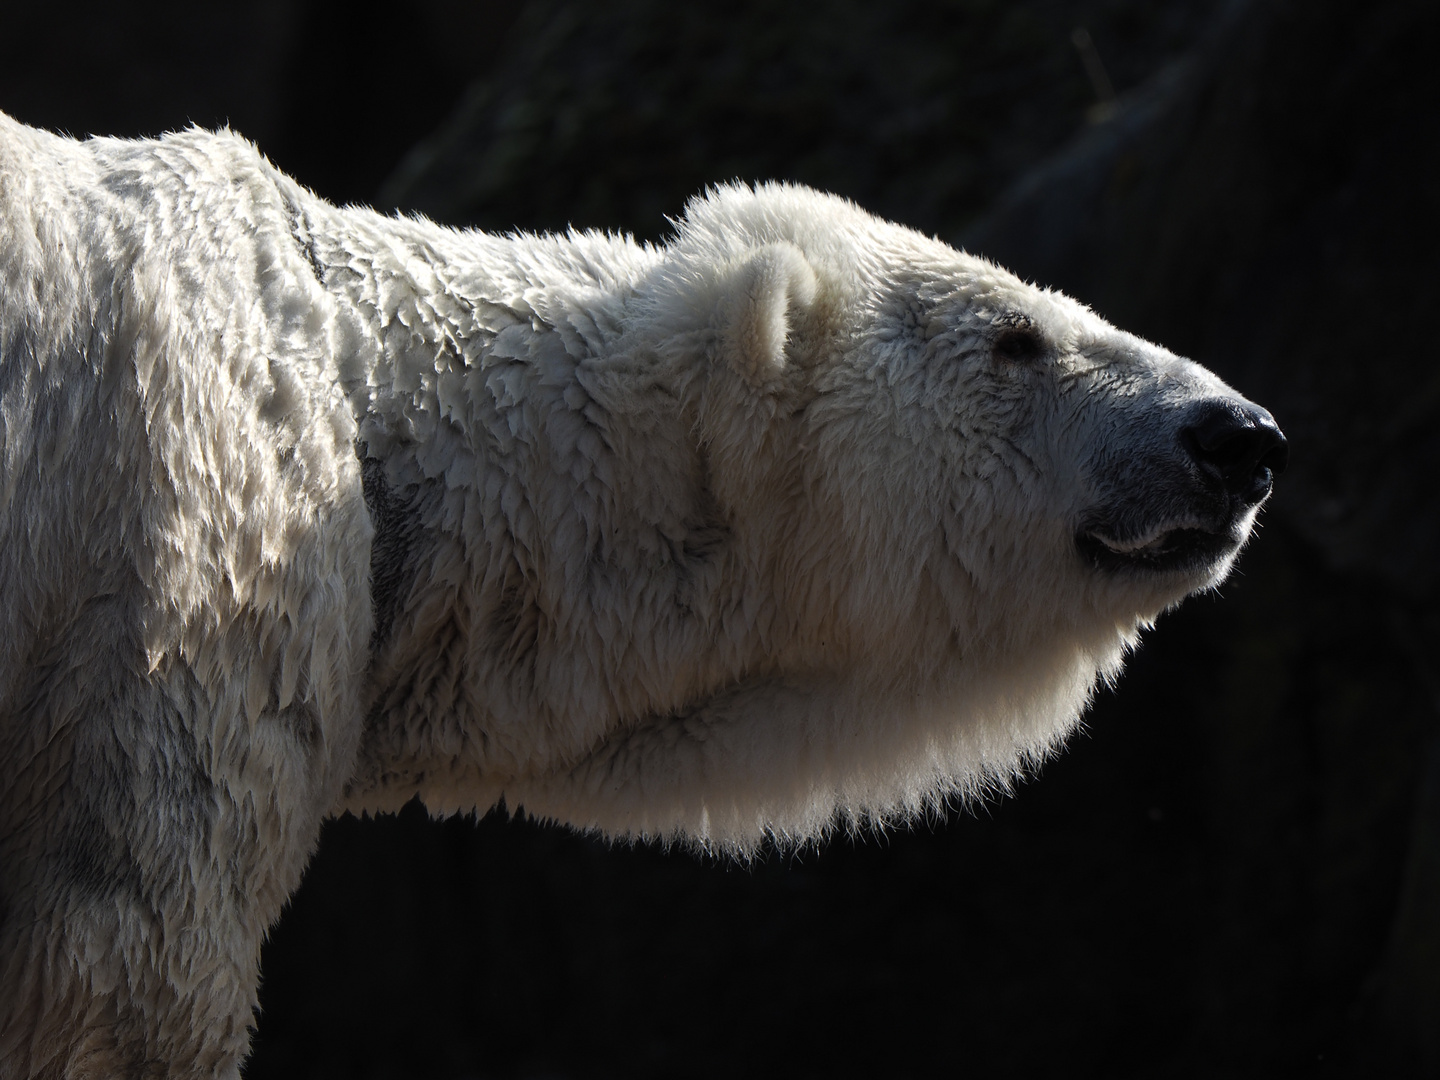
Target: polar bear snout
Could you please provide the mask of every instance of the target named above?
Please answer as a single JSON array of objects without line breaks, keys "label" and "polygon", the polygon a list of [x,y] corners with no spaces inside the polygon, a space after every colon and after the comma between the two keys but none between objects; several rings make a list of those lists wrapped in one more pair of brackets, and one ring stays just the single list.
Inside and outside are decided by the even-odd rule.
[{"label": "polar bear snout", "polygon": [[1180,433],[1181,442],[1195,466],[1204,477],[1219,484],[1227,495],[1246,508],[1256,505],[1268,496],[1275,476],[1282,472],[1288,462],[1288,446],[1286,438],[1268,411],[1247,401],[1220,400],[1202,403]]},{"label": "polar bear snout", "polygon": [[1111,456],[1096,477],[1109,496],[1084,516],[1075,539],[1080,555],[1101,571],[1177,572],[1205,579],[1225,566],[1249,536],[1257,509],[1270,493],[1274,477],[1285,468],[1288,458],[1287,440],[1269,412],[1237,395],[1202,400],[1186,410],[1177,427],[1169,427],[1165,434],[1152,427],[1147,451]]}]

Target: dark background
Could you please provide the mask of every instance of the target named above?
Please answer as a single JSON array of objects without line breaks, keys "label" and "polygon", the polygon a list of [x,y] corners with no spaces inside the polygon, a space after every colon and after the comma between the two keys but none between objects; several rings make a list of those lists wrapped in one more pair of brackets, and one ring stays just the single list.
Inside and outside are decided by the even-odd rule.
[{"label": "dark background", "polygon": [[[1292,462],[1233,580],[1164,617],[1068,751],[1009,798],[889,835],[847,839],[742,866],[607,844],[553,827],[497,818],[430,823],[422,812],[329,823],[307,879],[265,948],[261,1020],[247,1077],[1084,1076],[1440,1076],[1440,380],[1434,324],[1440,288],[1440,5],[1427,2],[1024,0],[760,3],[288,0],[172,6],[0,2],[0,110],[69,134],[155,134],[187,124],[230,124],[320,194],[490,228],[600,226],[660,239],[687,196],[717,179],[789,178],[829,189],[1077,295],[1118,324],[1202,361],[1274,412],[1291,437]],[[1118,99],[1089,76],[1071,32],[1087,29]]]}]

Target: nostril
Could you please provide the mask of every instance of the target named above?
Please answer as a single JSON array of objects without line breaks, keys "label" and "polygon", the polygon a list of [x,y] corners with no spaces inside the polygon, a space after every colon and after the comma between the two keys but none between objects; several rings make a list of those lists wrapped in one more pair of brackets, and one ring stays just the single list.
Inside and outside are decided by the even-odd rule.
[{"label": "nostril", "polygon": [[1261,456],[1259,463],[1263,468],[1268,468],[1272,475],[1278,475],[1284,471],[1288,464],[1289,456],[1287,440],[1277,427],[1273,431],[1278,440],[1274,445]]},{"label": "nostril", "polygon": [[1227,491],[1248,501],[1257,501],[1268,494],[1273,477],[1283,471],[1288,463],[1288,446],[1283,434],[1268,411],[1247,402],[1224,401],[1208,403],[1200,408],[1181,433],[1181,441],[1201,470],[1219,480]]}]

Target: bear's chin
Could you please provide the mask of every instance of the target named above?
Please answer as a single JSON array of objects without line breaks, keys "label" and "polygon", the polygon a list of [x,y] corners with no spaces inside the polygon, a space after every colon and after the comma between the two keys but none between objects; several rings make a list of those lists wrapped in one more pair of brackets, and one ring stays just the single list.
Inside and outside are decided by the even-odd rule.
[{"label": "bear's chin", "polygon": [[1206,577],[1220,570],[1238,550],[1241,542],[1231,529],[1219,532],[1191,526],[1155,529],[1141,538],[1119,540],[1096,529],[1081,530],[1075,538],[1076,546],[1083,558],[1095,569],[1108,574],[1153,575],[1158,574]]}]

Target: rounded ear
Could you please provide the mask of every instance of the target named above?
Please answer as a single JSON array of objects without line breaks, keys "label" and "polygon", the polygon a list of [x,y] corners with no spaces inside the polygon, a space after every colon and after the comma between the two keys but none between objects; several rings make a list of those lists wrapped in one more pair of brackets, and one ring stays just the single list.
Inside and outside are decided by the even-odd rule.
[{"label": "rounded ear", "polygon": [[758,248],[736,266],[727,285],[727,293],[720,306],[718,331],[720,348],[724,360],[752,385],[764,385],[780,374],[785,368],[785,345],[792,321],[791,308],[803,311],[813,305],[818,287],[814,271],[798,247],[781,241]]}]

